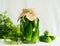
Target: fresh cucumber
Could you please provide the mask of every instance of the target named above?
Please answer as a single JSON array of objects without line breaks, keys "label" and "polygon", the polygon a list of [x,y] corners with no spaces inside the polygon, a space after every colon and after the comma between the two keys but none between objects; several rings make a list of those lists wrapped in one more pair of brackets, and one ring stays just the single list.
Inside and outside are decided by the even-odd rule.
[{"label": "fresh cucumber", "polygon": [[32,23],[30,21],[28,28],[28,29],[26,33],[26,38],[25,36],[26,40],[27,41],[31,41],[32,34],[33,28]]},{"label": "fresh cucumber", "polygon": [[56,39],[56,36],[50,36],[50,37],[52,41]]},{"label": "fresh cucumber", "polygon": [[32,39],[31,41],[35,43],[36,42],[39,40],[39,20],[37,19],[34,20],[34,25],[35,31],[33,32]]},{"label": "fresh cucumber", "polygon": [[29,23],[29,21],[26,17],[25,15],[24,17],[24,28],[28,28],[27,27]]},{"label": "fresh cucumber", "polygon": [[25,36],[24,37],[25,33],[24,26],[24,22],[23,18],[24,20],[23,16],[20,21],[20,25],[21,37],[22,42],[23,41]]},{"label": "fresh cucumber", "polygon": [[48,30],[47,29],[44,33],[45,36],[50,36],[50,34]]},{"label": "fresh cucumber", "polygon": [[48,36],[40,36],[39,40],[42,42],[51,42],[51,38]]}]

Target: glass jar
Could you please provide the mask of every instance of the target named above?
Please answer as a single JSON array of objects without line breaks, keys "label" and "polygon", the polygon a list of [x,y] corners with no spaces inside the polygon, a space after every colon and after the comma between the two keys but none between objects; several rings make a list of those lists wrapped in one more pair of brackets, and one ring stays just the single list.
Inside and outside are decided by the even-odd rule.
[{"label": "glass jar", "polygon": [[[28,15],[28,17],[27,17],[27,14],[26,15],[24,15],[22,17],[20,17],[20,31],[21,31],[21,40],[22,40],[22,42],[24,42],[24,43],[34,43],[37,42],[39,40],[39,18],[37,17],[35,19],[32,18],[32,19],[30,19],[31,16],[30,16],[32,13],[30,15]],[[33,17],[33,15],[32,16]],[[20,16],[21,16],[21,15]],[[33,20],[32,19],[33,19]]]}]

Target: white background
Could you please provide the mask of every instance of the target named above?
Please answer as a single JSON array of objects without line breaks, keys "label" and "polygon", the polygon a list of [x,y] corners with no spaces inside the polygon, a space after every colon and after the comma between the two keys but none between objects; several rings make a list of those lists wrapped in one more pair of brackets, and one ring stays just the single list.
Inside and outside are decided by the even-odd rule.
[{"label": "white background", "polygon": [[60,0],[0,0],[0,12],[4,12],[2,11],[7,10],[8,11],[8,15],[12,20],[14,24],[18,24],[20,22],[17,22],[17,19],[19,15],[23,8],[34,8],[37,12],[37,16],[39,17],[40,21],[40,35],[42,35],[45,30],[47,30],[53,35],[60,36]]}]

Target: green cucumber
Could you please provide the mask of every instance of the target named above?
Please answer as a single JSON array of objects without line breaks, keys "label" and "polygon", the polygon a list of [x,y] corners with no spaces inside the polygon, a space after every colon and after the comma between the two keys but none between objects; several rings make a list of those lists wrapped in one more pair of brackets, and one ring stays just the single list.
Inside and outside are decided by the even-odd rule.
[{"label": "green cucumber", "polygon": [[20,21],[20,25],[21,37],[22,42],[23,41],[25,36],[24,37],[25,33],[24,26],[24,22],[23,18],[24,20],[23,16]]},{"label": "green cucumber", "polygon": [[40,36],[39,40],[42,42],[48,42],[46,43],[51,42],[51,38],[48,36]]},{"label": "green cucumber", "polygon": [[35,43],[36,42],[39,40],[39,20],[37,19],[34,20],[34,25],[35,31],[33,32],[32,39],[31,41]]},{"label": "green cucumber", "polygon": [[26,38],[26,34],[28,30],[28,28],[29,20],[25,17],[27,16],[23,16],[22,18],[21,16],[20,25],[21,28],[20,29],[22,33],[21,35],[22,37],[21,38],[23,42],[26,41],[25,36]]},{"label": "green cucumber", "polygon": [[32,34],[33,28],[32,23],[30,21],[27,32],[26,33],[26,38],[25,36],[26,41],[31,41]]},{"label": "green cucumber", "polygon": [[56,36],[50,36],[51,40],[55,40],[56,38]]},{"label": "green cucumber", "polygon": [[25,15],[24,17],[24,28],[28,28],[27,27],[29,23],[29,21],[26,17]]},{"label": "green cucumber", "polygon": [[45,36],[50,36],[50,34],[47,29],[44,33]]}]

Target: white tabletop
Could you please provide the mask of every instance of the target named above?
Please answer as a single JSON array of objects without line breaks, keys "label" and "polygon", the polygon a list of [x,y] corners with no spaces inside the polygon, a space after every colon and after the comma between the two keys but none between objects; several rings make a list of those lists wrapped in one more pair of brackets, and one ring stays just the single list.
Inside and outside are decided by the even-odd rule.
[{"label": "white tabletop", "polygon": [[10,44],[12,45],[4,43],[2,38],[1,40],[0,38],[0,46],[60,46],[60,37],[57,37],[56,40],[53,41],[49,43],[39,42],[38,42],[35,44]]}]

